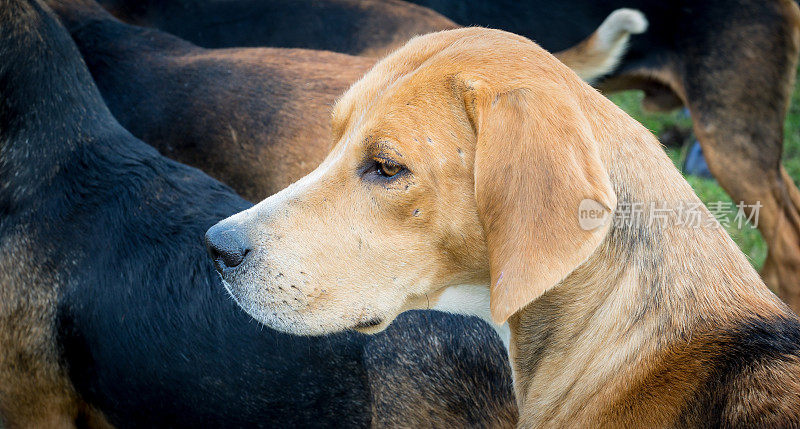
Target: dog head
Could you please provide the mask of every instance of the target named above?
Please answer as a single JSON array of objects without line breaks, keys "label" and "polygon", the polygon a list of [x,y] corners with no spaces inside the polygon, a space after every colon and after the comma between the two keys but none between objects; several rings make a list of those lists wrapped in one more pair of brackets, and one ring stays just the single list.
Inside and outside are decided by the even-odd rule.
[{"label": "dog head", "polygon": [[279,193],[211,228],[207,235],[210,251],[230,293],[251,316],[273,328],[293,334],[322,334],[353,328],[367,333],[381,330],[405,309],[431,307],[446,288],[461,284],[486,284],[490,289],[491,315],[498,324],[562,280],[591,255],[607,233],[606,223],[591,229],[581,228],[577,215],[581,201],[592,200],[606,215],[615,209],[616,198],[587,114],[605,100],[550,54],[523,37],[496,30],[467,28],[420,36],[377,64],[338,101],[333,112],[334,148],[317,170]]}]

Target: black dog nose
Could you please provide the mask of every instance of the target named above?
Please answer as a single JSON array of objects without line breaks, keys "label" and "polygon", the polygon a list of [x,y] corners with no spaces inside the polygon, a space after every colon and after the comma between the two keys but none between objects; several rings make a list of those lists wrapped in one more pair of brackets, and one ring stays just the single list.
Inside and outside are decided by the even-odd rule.
[{"label": "black dog nose", "polygon": [[223,225],[217,224],[209,229],[205,236],[205,241],[207,250],[214,263],[216,269],[220,272],[225,268],[232,268],[241,264],[250,251],[250,249],[244,236],[236,230]]}]

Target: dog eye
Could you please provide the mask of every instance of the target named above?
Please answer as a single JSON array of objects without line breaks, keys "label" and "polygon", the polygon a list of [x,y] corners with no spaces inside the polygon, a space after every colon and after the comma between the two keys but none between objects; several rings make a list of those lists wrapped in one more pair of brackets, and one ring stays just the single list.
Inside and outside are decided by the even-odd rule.
[{"label": "dog eye", "polygon": [[391,178],[398,175],[403,169],[401,165],[381,159],[382,160],[376,160],[376,170],[379,175],[387,178]]}]

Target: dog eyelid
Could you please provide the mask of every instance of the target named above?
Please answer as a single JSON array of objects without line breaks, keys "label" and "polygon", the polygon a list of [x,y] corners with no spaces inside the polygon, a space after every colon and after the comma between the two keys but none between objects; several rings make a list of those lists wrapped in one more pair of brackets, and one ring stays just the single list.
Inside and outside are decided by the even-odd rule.
[{"label": "dog eyelid", "polygon": [[404,169],[404,167],[398,163],[380,158],[375,158],[377,165],[376,171],[382,176],[388,178],[392,178],[396,176],[401,173]]},{"label": "dog eyelid", "polygon": [[385,157],[381,156],[374,156],[373,159],[375,162],[383,164],[390,166],[397,166],[402,167],[404,166],[400,163],[390,158]]},{"label": "dog eyelid", "polygon": [[410,171],[404,165],[396,161],[380,156],[373,156],[368,158],[361,170],[361,174],[362,178],[372,181],[382,182],[386,183],[391,182],[405,175]]}]

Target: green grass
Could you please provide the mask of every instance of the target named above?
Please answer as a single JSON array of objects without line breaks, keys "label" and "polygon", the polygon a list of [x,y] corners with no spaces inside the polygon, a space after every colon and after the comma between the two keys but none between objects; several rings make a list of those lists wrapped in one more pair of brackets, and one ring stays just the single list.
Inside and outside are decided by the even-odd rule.
[{"label": "green grass", "polygon": [[[614,94],[609,98],[633,117],[642,123],[657,136],[661,136],[664,132],[673,127],[687,130],[691,128],[691,120],[685,117],[678,111],[667,113],[657,113],[645,112],[641,106],[642,93],[638,91],[629,91],[624,93]],[[786,169],[796,183],[800,182],[800,86],[796,85],[792,97],[790,109],[784,126],[785,132],[783,162]],[[730,222],[726,228],[728,232],[757,269],[760,269],[766,256],[766,245],[757,230],[746,224],[741,230],[734,220],[733,212],[728,218]],[[704,203],[708,204],[715,201],[722,201],[733,204],[730,198],[714,180],[704,179],[688,175],[687,180]],[[679,169],[687,148],[679,149],[666,148],[667,153]]]}]

